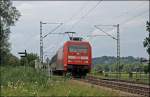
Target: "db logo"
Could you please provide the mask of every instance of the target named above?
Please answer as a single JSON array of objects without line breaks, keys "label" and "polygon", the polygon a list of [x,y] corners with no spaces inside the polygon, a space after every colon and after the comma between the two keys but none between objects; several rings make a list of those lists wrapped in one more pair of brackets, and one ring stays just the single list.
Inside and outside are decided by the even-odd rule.
[{"label": "db logo", "polygon": [[79,53],[76,54],[79,55]]}]

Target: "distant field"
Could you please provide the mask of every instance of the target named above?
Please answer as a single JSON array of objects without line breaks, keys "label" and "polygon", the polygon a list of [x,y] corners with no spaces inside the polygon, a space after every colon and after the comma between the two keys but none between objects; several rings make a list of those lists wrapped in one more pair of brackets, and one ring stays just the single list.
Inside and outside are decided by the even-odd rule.
[{"label": "distant field", "polygon": [[0,67],[1,79],[1,96],[118,96],[119,94],[113,91],[109,91],[97,88],[91,85],[88,85],[77,83],[67,78],[62,77],[54,76],[50,78],[49,77],[45,75],[45,73],[40,71],[38,72],[34,69],[29,67],[23,68],[25,67]]},{"label": "distant field", "polygon": [[[129,78],[129,73],[121,72],[120,75],[120,79],[124,80],[128,80],[142,83],[148,84],[149,82],[148,74],[142,73],[133,73],[131,78],[130,76]],[[107,78],[117,78],[118,73],[112,72],[106,72],[102,74],[100,73],[96,73],[92,72],[91,74],[98,77]]]}]

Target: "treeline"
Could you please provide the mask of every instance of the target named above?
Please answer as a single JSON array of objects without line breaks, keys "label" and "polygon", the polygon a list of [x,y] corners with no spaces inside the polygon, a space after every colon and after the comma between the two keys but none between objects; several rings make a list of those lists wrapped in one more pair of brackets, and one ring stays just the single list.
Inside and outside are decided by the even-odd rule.
[{"label": "treeline", "polygon": [[35,60],[39,61],[39,56],[38,55],[33,53],[29,53],[29,55],[28,53],[26,57],[21,57],[20,59],[12,54],[8,54],[6,57],[7,59],[4,64],[1,64],[1,66],[26,66],[35,67]]},{"label": "treeline", "polygon": [[0,9],[0,66],[9,66],[7,65],[14,66],[19,66],[28,65],[32,67],[34,66],[34,59],[39,60],[39,58],[37,54],[31,53],[27,54],[27,57],[22,58],[20,59],[13,55],[10,51],[10,43],[8,42],[10,33],[11,33],[10,28],[10,27],[15,25],[15,24],[18,20],[20,18],[21,14],[12,4],[12,1],[10,0],[0,0],[0,6],[1,4]]},{"label": "treeline", "polygon": [[116,63],[118,62],[116,62],[117,58],[112,56],[101,56],[103,57],[93,58],[93,63],[92,61],[93,67],[94,69],[99,72],[103,71],[108,72],[117,72],[117,70],[118,68],[120,72],[129,72],[127,73],[132,72],[143,72],[147,73],[149,72],[148,68],[148,64],[145,64],[141,63],[141,59],[139,58],[135,58],[131,56],[125,57],[121,57],[120,59],[120,63],[119,67]]},{"label": "treeline", "polygon": [[[113,56],[104,56],[100,57],[97,57],[92,59],[92,63],[93,65],[100,64],[115,64],[117,62],[117,58]],[[141,58],[134,58],[133,56],[130,56],[126,57],[121,57],[120,60],[121,64],[141,64]]]},{"label": "treeline", "polygon": [[98,72],[118,72],[118,67],[119,69],[119,71],[122,72],[130,73],[131,72],[143,72],[147,74],[149,72],[148,68],[148,64],[120,64],[119,66],[116,64],[98,64],[94,66],[94,70]]},{"label": "treeline", "polygon": [[7,65],[11,63],[19,64],[18,61],[19,59],[13,55],[11,54],[10,49],[10,43],[8,42],[10,33],[11,33],[10,28],[10,27],[15,25],[16,21],[18,20],[21,15],[19,11],[12,5],[12,1],[10,0],[0,0],[0,65],[5,65],[3,64]]}]

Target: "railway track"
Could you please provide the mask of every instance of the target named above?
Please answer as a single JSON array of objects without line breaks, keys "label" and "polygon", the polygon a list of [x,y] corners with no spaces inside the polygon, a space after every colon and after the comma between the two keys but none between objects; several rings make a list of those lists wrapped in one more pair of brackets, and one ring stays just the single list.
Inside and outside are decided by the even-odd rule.
[{"label": "railway track", "polygon": [[[135,84],[148,85],[148,83],[140,82],[132,80],[127,80],[123,79],[125,80],[121,79],[112,78],[108,78],[98,77],[101,79],[105,80],[118,81],[131,83]],[[94,75],[89,75],[92,76]]]},{"label": "railway track", "polygon": [[111,88],[118,90],[119,90],[135,94],[137,94],[141,97],[141,96],[144,97],[150,97],[150,87],[149,85],[137,84],[132,83],[124,81],[118,80],[103,79],[96,77],[90,75],[83,79],[78,79],[81,81],[87,82],[93,84],[101,86],[103,86]]}]

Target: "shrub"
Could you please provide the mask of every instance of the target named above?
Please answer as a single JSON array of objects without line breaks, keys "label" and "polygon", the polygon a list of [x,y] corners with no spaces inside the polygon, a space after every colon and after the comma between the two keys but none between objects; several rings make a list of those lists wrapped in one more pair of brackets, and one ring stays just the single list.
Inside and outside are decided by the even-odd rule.
[{"label": "shrub", "polygon": [[5,85],[9,82],[15,82],[19,80],[19,81],[28,82],[32,82],[30,83],[34,82],[37,82],[39,84],[46,83],[48,79],[48,75],[47,77],[46,74],[43,72],[39,72],[41,71],[37,72],[34,68],[28,67],[24,67],[22,66],[16,67],[4,66],[6,67],[1,67],[1,71],[0,71],[2,76],[1,77],[1,84]]}]

